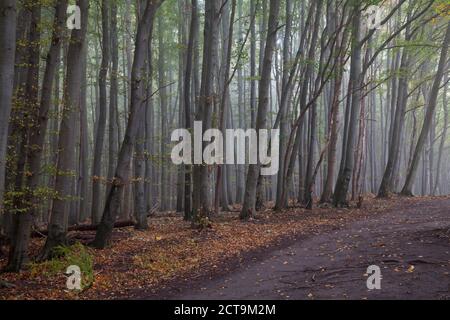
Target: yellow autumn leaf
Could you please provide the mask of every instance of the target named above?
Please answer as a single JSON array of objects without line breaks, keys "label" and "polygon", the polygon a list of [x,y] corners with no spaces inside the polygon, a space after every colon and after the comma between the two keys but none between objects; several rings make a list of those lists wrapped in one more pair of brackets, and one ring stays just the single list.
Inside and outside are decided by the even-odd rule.
[{"label": "yellow autumn leaf", "polygon": [[412,265],[411,264],[407,271],[409,273],[413,273],[415,271],[415,267]]}]

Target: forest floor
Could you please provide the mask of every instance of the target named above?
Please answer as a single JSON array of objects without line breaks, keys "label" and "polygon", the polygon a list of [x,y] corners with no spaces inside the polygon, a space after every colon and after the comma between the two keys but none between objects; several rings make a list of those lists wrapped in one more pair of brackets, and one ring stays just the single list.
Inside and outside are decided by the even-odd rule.
[{"label": "forest floor", "polygon": [[[318,234],[280,249],[268,252],[260,257],[257,262],[245,263],[236,272],[201,283],[179,293],[166,291],[166,298],[186,300],[205,299],[235,299],[239,300],[278,299],[291,299],[295,300],[314,299],[450,299],[450,200],[415,200],[391,208],[382,214],[358,220],[338,229]],[[367,290],[367,268],[372,265],[378,265],[381,269],[382,278],[380,290]]]},{"label": "forest floor", "polygon": [[[262,211],[255,220],[248,222],[239,222],[238,211],[222,213],[212,219],[212,227],[200,231],[192,229],[177,213],[161,213],[149,219],[150,229],[146,232],[135,231],[131,228],[116,229],[113,236],[114,242],[110,248],[100,251],[87,249],[93,260],[93,285],[81,292],[75,293],[66,289],[65,264],[61,270],[47,264],[31,264],[27,270],[17,274],[1,274],[0,279],[9,283],[12,287],[0,289],[0,299],[250,299],[330,299],[425,298],[448,299],[450,287],[450,198],[396,198],[381,201],[368,196],[360,209],[353,207],[348,209],[316,208],[310,211],[294,207],[278,214],[270,210]],[[382,272],[382,290],[367,291],[365,271],[369,265],[379,265]],[[72,232],[70,239],[85,244],[93,238],[94,232]],[[45,239],[33,239],[30,251],[35,256]],[[0,269],[6,262],[6,258],[0,255]]]}]

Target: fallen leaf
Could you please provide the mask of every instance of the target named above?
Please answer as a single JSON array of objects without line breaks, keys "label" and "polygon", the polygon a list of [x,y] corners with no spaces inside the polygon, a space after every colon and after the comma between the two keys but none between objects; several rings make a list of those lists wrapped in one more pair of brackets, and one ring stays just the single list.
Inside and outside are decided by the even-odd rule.
[{"label": "fallen leaf", "polygon": [[409,273],[413,273],[415,271],[415,267],[412,265],[411,264],[407,271]]}]

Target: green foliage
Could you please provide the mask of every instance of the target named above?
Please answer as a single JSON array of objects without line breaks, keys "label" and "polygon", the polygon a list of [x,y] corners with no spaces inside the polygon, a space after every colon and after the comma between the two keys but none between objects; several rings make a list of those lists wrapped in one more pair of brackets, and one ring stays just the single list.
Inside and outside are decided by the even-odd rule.
[{"label": "green foliage", "polygon": [[55,248],[53,252],[55,258],[41,263],[34,263],[30,265],[33,277],[41,274],[47,276],[55,276],[64,273],[68,267],[74,265],[79,267],[81,271],[82,281],[82,290],[85,290],[92,286],[94,281],[93,258],[91,250],[80,243],[77,243],[71,246],[60,246]]},{"label": "green foliage", "polygon": [[195,227],[200,230],[202,230],[207,229],[212,227],[212,223],[209,218],[204,216],[199,216],[195,222]]},{"label": "green foliage", "polygon": [[448,0],[435,0],[434,8],[435,10],[440,16],[449,18],[448,17],[450,16],[450,1]]}]

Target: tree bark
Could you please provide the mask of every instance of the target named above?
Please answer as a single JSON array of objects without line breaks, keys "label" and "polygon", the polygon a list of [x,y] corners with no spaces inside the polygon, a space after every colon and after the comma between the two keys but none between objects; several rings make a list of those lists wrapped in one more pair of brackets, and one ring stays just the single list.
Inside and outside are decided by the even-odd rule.
[{"label": "tree bark", "polygon": [[407,196],[412,196],[413,194],[412,190],[418,167],[422,152],[423,151],[427,136],[428,136],[434,115],[437,104],[437,100],[440,87],[446,68],[448,51],[450,42],[450,21],[447,26],[439,63],[437,71],[432,88],[430,92],[426,108],[426,113],[423,126],[414,152],[413,158],[408,170],[406,181],[401,193]]},{"label": "tree bark", "polygon": [[146,75],[146,57],[150,57],[148,63],[152,63],[150,59],[152,55],[148,55],[147,51],[150,45],[153,33],[153,27],[155,15],[157,10],[164,0],[148,0],[146,4],[145,10],[139,22],[136,40],[136,47],[133,64],[131,81],[132,85],[131,96],[130,113],[123,143],[120,149],[115,176],[107,197],[104,212],[94,240],[91,244],[93,247],[101,249],[106,247],[110,243],[112,232],[120,206],[121,199],[121,195],[125,185],[129,183],[130,167],[129,169],[133,148],[137,139],[142,112],[144,104],[146,98],[143,91],[145,87],[143,81]]},{"label": "tree bark", "polygon": [[348,135],[346,141],[346,146],[345,157],[343,160],[343,170],[341,171],[336,184],[334,198],[334,206],[342,206],[347,205],[347,195],[354,168],[355,156],[354,158],[356,138],[358,127],[358,117],[360,114],[361,92],[361,88],[360,88],[362,81],[361,77],[362,73],[361,58],[361,53],[362,49],[360,41],[361,34],[361,5],[357,3],[354,8],[353,25],[353,32],[350,79],[351,93],[351,107],[348,128]]},{"label": "tree bark", "polygon": [[[408,98],[408,82],[409,78],[408,71],[410,63],[410,59],[406,47],[402,53],[400,66],[399,70],[400,78],[398,81],[398,89],[395,115],[391,127],[391,136],[389,148],[389,154],[387,163],[381,184],[378,194],[378,197],[386,199],[393,190],[393,177],[394,169],[399,160],[400,147],[401,137],[403,129]],[[410,41],[409,28],[407,28],[406,41]]]},{"label": "tree bark", "polygon": [[[283,47],[283,70],[281,94],[281,98],[278,117],[280,120],[280,138],[279,161],[279,169],[277,177],[277,187],[276,208],[279,209],[286,207],[286,203],[281,203],[284,183],[284,159],[287,147],[287,141],[289,126],[288,120],[289,98],[291,90],[289,85],[290,81],[289,77],[293,69],[295,75],[296,65],[291,66],[290,55],[291,57],[290,49],[292,26],[292,0],[287,0],[285,6],[286,23]],[[299,46],[303,46],[301,42]]]},{"label": "tree bark", "polygon": [[83,61],[82,74],[81,89],[80,112],[80,188],[80,193],[81,201],[79,209],[79,222],[83,222],[90,217],[90,198],[89,187],[91,183],[89,172],[89,157],[90,153],[89,149],[89,131],[87,109],[87,58],[87,44],[84,48],[82,57]]},{"label": "tree bark", "polygon": [[71,183],[75,166],[74,156],[75,152],[75,112],[79,112],[80,102],[80,89],[82,77],[82,68],[83,62],[80,58],[83,52],[85,44],[85,39],[87,28],[88,4],[88,0],[78,0],[77,3],[81,10],[81,30],[73,29],[70,41],[67,60],[66,86],[64,96],[62,118],[60,129],[58,146],[59,154],[57,169],[58,174],[55,183],[55,188],[58,196],[53,202],[51,219],[48,226],[49,234],[43,249],[40,255],[40,259],[45,259],[50,257],[53,249],[57,246],[66,244],[66,239],[69,208],[69,204],[67,197],[71,197]]},{"label": "tree bark", "polygon": [[102,202],[101,189],[103,177],[102,170],[102,161],[107,115],[107,90],[106,85],[107,77],[110,61],[110,53],[111,49],[110,40],[110,0],[102,0],[101,6],[102,26],[102,58],[98,80],[99,90],[99,115],[97,119],[97,127],[94,150],[93,175],[92,209],[92,224],[98,224],[101,218],[101,206]]},{"label": "tree bark", "polygon": [[0,54],[0,226],[2,226],[3,210],[3,201],[5,177],[6,155],[8,136],[8,125],[11,113],[14,81],[14,72],[16,44],[16,33],[17,9],[15,0],[5,0],[0,3],[0,30],[3,30],[0,34],[0,46],[2,49],[2,54]]},{"label": "tree bark", "polygon": [[166,72],[165,67],[166,55],[164,35],[164,23],[161,14],[158,18],[158,77],[159,85],[160,107],[161,134],[160,145],[160,156],[161,158],[160,163],[161,173],[160,196],[161,201],[160,206],[160,211],[166,211],[170,208],[169,197],[169,180],[168,153],[167,147],[168,143],[167,136],[168,138],[168,106],[169,108],[168,99],[168,94],[166,88],[167,85],[166,80]]},{"label": "tree bark", "polygon": [[117,12],[117,3],[112,0],[110,11],[111,15],[110,22],[110,34],[111,56],[110,90],[109,113],[108,123],[109,127],[109,143],[108,179],[112,179],[114,175],[114,170],[116,166],[116,160],[119,144],[118,127],[117,123],[118,103],[118,65],[119,59],[118,55]]},{"label": "tree bark", "polygon": [[441,138],[438,157],[437,166],[436,172],[437,172],[435,183],[432,194],[436,195],[438,191],[442,194],[446,191],[440,190],[441,172],[442,164],[444,149],[447,137],[449,121],[448,99],[447,95],[448,89],[448,75],[446,75],[444,81],[445,84],[443,96],[443,105],[444,117],[443,132]]},{"label": "tree bark", "polygon": [[[267,125],[267,114],[269,102],[269,95],[273,57],[274,49],[275,51],[276,38],[278,27],[278,23],[280,7],[280,0],[270,0],[269,25],[264,55],[264,60],[262,67],[261,78],[259,88],[259,96],[256,126],[256,130],[266,129]],[[247,177],[246,188],[243,207],[240,216],[241,219],[245,220],[250,218],[255,214],[256,196],[257,187],[261,164],[260,166],[259,160],[257,164],[251,164],[249,167]]]},{"label": "tree bark", "polygon": [[[214,86],[214,72],[217,62],[218,28],[220,15],[219,11],[220,7],[220,1],[216,0],[211,0],[205,3],[204,47],[203,50],[203,62],[201,82],[200,95],[196,112],[196,120],[202,121],[202,134],[212,127],[212,116],[215,99]],[[193,196],[193,222],[194,226],[202,224],[203,219],[207,218],[212,211],[210,198],[210,168],[205,165],[193,165],[193,183],[195,192]],[[202,152],[205,146],[203,143]]]},{"label": "tree bark", "polygon": [[[328,121],[329,135],[330,139],[328,149],[327,158],[326,175],[320,202],[324,203],[329,203],[332,201],[333,189],[333,185],[335,177],[337,152],[337,145],[339,136],[340,106],[341,102],[340,102],[344,72],[346,55],[344,49],[347,45],[348,37],[348,32],[346,28],[340,37],[338,32],[337,37],[341,38],[340,49],[339,47],[340,53],[336,57],[336,75],[332,82],[330,114]],[[338,26],[337,19],[333,18],[334,22],[331,27],[331,31],[336,32]],[[330,15],[333,16],[339,11],[337,7],[331,11]],[[342,14],[345,15],[346,13],[343,9]]]},{"label": "tree bark", "polygon": [[[192,112],[191,108],[192,94],[192,79],[194,47],[198,33],[198,5],[197,0],[191,0],[191,18],[188,43],[186,54],[186,64],[184,80],[184,104],[185,126],[188,130],[192,128],[192,123],[191,116]],[[191,220],[192,216],[192,165],[185,165],[184,192],[184,220]]]},{"label": "tree bark", "polygon": [[[230,105],[230,91],[229,93],[231,58],[232,52],[233,38],[234,24],[236,9],[236,0],[232,0],[231,7],[231,16],[229,6],[223,7],[226,12],[222,18],[223,19],[222,26],[223,42],[222,49],[224,53],[222,57],[222,69],[220,73],[222,77],[221,81],[219,81],[222,88],[220,106],[219,128],[223,133],[228,128],[227,125],[229,117]],[[229,204],[227,184],[227,173],[230,167],[224,164],[219,164],[217,168],[215,198],[215,204],[214,209],[216,214],[219,213],[221,204],[224,209],[227,209]],[[224,136],[224,145],[226,145],[226,136]],[[224,159],[226,156],[226,151],[224,150]]]},{"label": "tree bark", "polygon": [[[53,25],[52,43],[47,56],[41,97],[39,109],[35,110],[32,118],[33,126],[29,135],[29,143],[32,147],[27,150],[27,161],[31,175],[27,175],[26,180],[26,188],[32,193],[37,190],[41,176],[40,172],[42,159],[42,154],[47,130],[48,114],[52,104],[53,90],[53,84],[59,63],[61,46],[67,6],[67,1],[64,0],[57,3],[55,7],[55,15]],[[10,252],[8,266],[8,270],[19,271],[23,266],[24,262],[28,260],[28,251],[29,237],[32,220],[37,216],[37,212],[40,205],[38,195],[30,194],[32,206],[31,208],[25,208],[25,212],[14,217],[15,222],[14,231]],[[36,48],[35,55],[39,56],[39,48]],[[37,12],[34,14],[38,15],[41,13]],[[35,38],[40,37],[36,34]],[[35,10],[41,10],[36,8]]]},{"label": "tree bark", "polygon": [[145,122],[143,117],[140,122],[137,139],[136,139],[134,159],[134,214],[136,221],[135,228],[139,230],[147,230],[148,228],[147,215],[145,199],[145,188],[144,184],[145,172],[145,150],[144,146],[145,134]]}]

